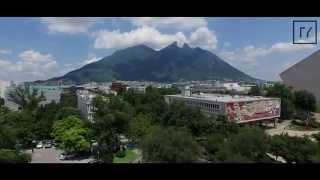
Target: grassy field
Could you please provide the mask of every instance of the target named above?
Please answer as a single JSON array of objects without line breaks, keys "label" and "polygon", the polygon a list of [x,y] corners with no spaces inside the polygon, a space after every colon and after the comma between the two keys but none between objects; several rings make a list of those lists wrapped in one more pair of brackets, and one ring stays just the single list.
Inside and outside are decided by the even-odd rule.
[{"label": "grassy field", "polygon": [[113,160],[114,163],[129,163],[133,161],[138,158],[138,155],[132,150],[126,150],[126,156],[125,156],[121,158],[119,158],[115,156]]}]

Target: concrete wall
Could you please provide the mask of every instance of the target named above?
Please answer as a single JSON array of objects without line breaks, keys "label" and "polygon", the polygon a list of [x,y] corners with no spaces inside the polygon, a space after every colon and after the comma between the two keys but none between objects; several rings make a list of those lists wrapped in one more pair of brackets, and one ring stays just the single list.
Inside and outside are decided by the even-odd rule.
[{"label": "concrete wall", "polygon": [[280,74],[281,79],[283,80],[286,85],[291,86],[296,90],[306,90],[314,94],[318,102],[320,102],[320,51],[315,52],[315,53],[296,64]]}]

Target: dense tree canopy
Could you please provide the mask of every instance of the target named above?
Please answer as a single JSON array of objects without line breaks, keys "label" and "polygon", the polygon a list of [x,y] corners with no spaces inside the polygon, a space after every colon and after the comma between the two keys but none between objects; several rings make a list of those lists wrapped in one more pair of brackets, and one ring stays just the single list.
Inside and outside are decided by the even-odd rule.
[{"label": "dense tree canopy", "polygon": [[5,100],[1,97],[0,98],[0,108],[5,104]]},{"label": "dense tree canopy", "polygon": [[292,88],[286,86],[286,85],[278,83],[277,83],[273,85],[273,86],[266,89],[267,90],[267,94],[266,95],[270,97],[276,97],[281,98],[281,114],[280,118],[285,119],[289,119],[293,117],[295,111],[294,100],[294,95],[292,89]]},{"label": "dense tree canopy", "polygon": [[0,149],[0,163],[29,163],[31,160],[30,154],[20,153],[15,150],[7,149]]},{"label": "dense tree canopy", "polygon": [[261,129],[257,128],[252,128],[244,127],[240,128],[238,133],[233,135],[223,143],[221,147],[216,154],[217,160],[222,161],[240,161],[244,160],[245,161],[259,162],[267,160],[266,155],[269,148],[269,144],[267,135]]},{"label": "dense tree canopy", "polygon": [[258,96],[261,96],[262,94],[262,89],[258,86],[254,86],[249,90],[248,95]]},{"label": "dense tree canopy", "polygon": [[171,127],[168,128],[154,127],[151,132],[144,140],[142,144],[143,157],[146,161],[157,162],[190,162],[198,160],[200,154],[200,150],[198,145],[190,133],[184,129],[178,129]]},{"label": "dense tree canopy", "polygon": [[311,162],[313,158],[317,153],[318,148],[316,143],[312,142],[309,138],[305,137],[303,138],[295,137],[291,137],[287,135],[276,135],[272,137],[271,146],[271,151],[274,155],[283,157],[286,161],[290,163],[294,162],[298,163],[307,162]]},{"label": "dense tree canopy", "polygon": [[139,113],[137,116],[132,119],[129,123],[129,135],[133,140],[138,142],[142,139],[148,134],[150,133],[151,127],[152,117],[148,114],[146,115],[142,113]]}]

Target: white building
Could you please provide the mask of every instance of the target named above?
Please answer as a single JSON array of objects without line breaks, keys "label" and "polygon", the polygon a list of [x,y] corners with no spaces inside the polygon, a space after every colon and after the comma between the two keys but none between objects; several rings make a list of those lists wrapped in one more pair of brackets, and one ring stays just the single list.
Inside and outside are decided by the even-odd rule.
[{"label": "white building", "polygon": [[96,98],[96,94],[93,93],[88,90],[78,90],[77,93],[77,104],[78,108],[83,116],[88,119],[88,120],[92,122],[93,120],[94,114],[93,109],[94,111],[94,106],[92,105],[92,101],[95,96]]},{"label": "white building", "polygon": [[225,115],[229,121],[232,121],[238,123],[243,123],[252,121],[265,120],[275,119],[280,117],[280,98],[270,98],[258,96],[240,96],[238,95],[234,96],[222,94],[206,94],[202,93],[198,94],[192,94],[189,88],[184,89],[181,94],[175,95],[165,95],[165,101],[170,104],[175,101],[179,101],[184,103],[188,106],[194,107],[199,109],[206,114],[211,115]]},{"label": "white building", "polygon": [[129,87],[128,88],[128,89],[132,89],[133,91],[138,92],[145,93],[146,91],[146,86],[131,86]]},{"label": "white building", "polygon": [[9,87],[10,86],[10,82],[8,81],[4,81],[0,80],[0,97],[4,98],[5,96],[5,92],[8,86]]},{"label": "white building", "polygon": [[42,105],[48,104],[52,102],[59,103],[60,103],[61,97],[62,91],[63,93],[63,88],[59,86],[50,86],[36,85],[32,85],[29,87],[32,93],[33,90],[37,90],[39,95],[40,95],[42,92],[46,100],[39,103]]}]

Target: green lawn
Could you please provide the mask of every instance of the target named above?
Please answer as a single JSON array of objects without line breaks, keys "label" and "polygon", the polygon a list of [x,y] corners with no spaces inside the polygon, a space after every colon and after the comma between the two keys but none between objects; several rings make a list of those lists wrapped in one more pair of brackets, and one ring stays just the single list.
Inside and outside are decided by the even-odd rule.
[{"label": "green lawn", "polygon": [[132,150],[126,150],[126,156],[122,158],[119,158],[115,156],[113,160],[113,163],[129,163],[138,158],[138,155]]},{"label": "green lawn", "polygon": [[320,103],[318,103],[317,106],[316,112],[319,113],[320,113]]}]

